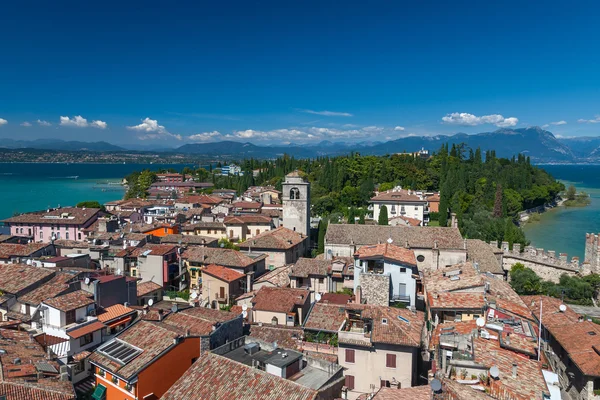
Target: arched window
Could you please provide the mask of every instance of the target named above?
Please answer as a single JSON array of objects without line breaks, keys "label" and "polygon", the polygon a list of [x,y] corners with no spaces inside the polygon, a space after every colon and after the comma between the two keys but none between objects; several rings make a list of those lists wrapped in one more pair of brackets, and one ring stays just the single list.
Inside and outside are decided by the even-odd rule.
[{"label": "arched window", "polygon": [[277,324],[278,326],[278,319],[277,317],[273,317],[271,321],[271,324],[276,326]]},{"label": "arched window", "polygon": [[298,188],[295,187],[290,190],[290,199],[300,199],[300,193]]}]

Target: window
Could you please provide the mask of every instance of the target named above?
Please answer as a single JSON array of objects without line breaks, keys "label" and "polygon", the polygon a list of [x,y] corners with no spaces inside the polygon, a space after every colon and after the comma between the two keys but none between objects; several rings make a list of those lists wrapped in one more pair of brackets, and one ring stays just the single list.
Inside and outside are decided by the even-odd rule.
[{"label": "window", "polygon": [[65,234],[65,239],[68,240],[69,240],[69,234],[68,230]]},{"label": "window", "polygon": [[324,284],[324,278],[319,278],[319,284]]},{"label": "window", "polygon": [[295,187],[290,190],[290,199],[292,200],[296,199],[300,199],[300,192],[298,188]]},{"label": "window", "polygon": [[294,316],[292,315],[287,315],[287,322],[290,323],[294,323]]},{"label": "window", "polygon": [[389,389],[390,385],[390,382],[387,380],[380,380],[380,387],[388,387]]},{"label": "window", "polygon": [[418,210],[418,206],[416,206],[415,205],[414,210]]},{"label": "window", "polygon": [[345,352],[345,362],[350,363],[355,363],[355,350],[353,349],[346,349]]},{"label": "window", "polygon": [[81,232],[78,232],[78,240],[81,240]]},{"label": "window", "polygon": [[132,269],[131,272],[132,277],[136,277],[137,273],[137,270],[136,269]]},{"label": "window", "polygon": [[348,389],[349,390],[353,390],[354,388],[354,376],[350,375],[346,375],[345,378],[345,385]]},{"label": "window", "polygon": [[40,239],[43,239],[43,231],[40,231],[39,233]]},{"label": "window", "polygon": [[85,370],[84,365],[84,360],[81,360],[73,365],[73,373],[76,374],[77,374],[84,371]]},{"label": "window", "polygon": [[401,267],[400,270],[401,273],[405,273],[406,272],[406,268],[405,267]]},{"label": "window", "polygon": [[422,255],[418,255],[420,256],[417,256],[417,261],[419,262],[423,262],[425,259],[426,258]]},{"label": "window", "polygon": [[80,346],[84,346],[92,342],[93,340],[93,333],[89,333],[80,338]]},{"label": "window", "polygon": [[277,317],[273,317],[271,321],[271,324],[275,326],[278,325],[278,319]]},{"label": "window", "polygon": [[389,368],[396,368],[396,355],[394,354],[386,354],[386,367]]},{"label": "window", "polygon": [[256,235],[259,235],[260,233],[260,229],[256,229]]},{"label": "window", "polygon": [[68,325],[74,323],[76,320],[76,315],[75,310],[71,310],[66,312],[66,325]]},{"label": "window", "polygon": [[32,231],[30,227],[28,230],[28,236],[31,236],[32,235]]},{"label": "window", "polygon": [[385,325],[389,324],[388,323],[388,322],[387,318],[382,318],[381,323]]}]

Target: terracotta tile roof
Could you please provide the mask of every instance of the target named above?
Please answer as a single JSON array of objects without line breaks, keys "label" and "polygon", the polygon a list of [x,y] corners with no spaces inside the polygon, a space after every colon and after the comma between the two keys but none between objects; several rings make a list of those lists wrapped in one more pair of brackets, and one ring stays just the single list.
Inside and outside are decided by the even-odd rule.
[{"label": "terracotta tile roof", "polygon": [[244,209],[259,209],[262,207],[262,203],[256,202],[239,201],[237,202],[232,203],[233,208]]},{"label": "terracotta tile roof", "polygon": [[[206,353],[163,395],[162,400],[182,400],[195,399],[230,400],[236,399],[257,400],[309,400],[316,399],[318,394],[315,390],[309,389],[291,381],[211,353]],[[201,386],[198,382],[202,382]]]},{"label": "terracotta tile roof", "polygon": [[[485,366],[486,368],[490,368],[495,365],[500,369],[500,379],[492,382],[491,392],[493,397],[495,390],[507,391],[513,394],[513,398],[537,399],[542,400],[544,392],[549,395],[549,391],[545,382],[541,369],[541,363],[523,357],[514,352],[502,349],[499,345],[498,341],[479,338],[473,338],[474,356],[474,361]],[[513,364],[517,364],[517,377],[513,379],[512,374]]]},{"label": "terracotta tile roof", "polygon": [[[413,312],[407,309],[402,309],[378,306],[367,306],[363,312],[362,316],[373,320],[371,338],[372,343],[379,343],[411,346],[416,347],[420,347],[424,324],[424,313],[419,311]],[[383,319],[387,319],[387,323],[383,323]]]},{"label": "terracotta tile roof", "polygon": [[152,281],[148,281],[146,282],[138,282],[137,287],[137,295],[138,297],[142,297],[150,293],[160,289],[162,290],[162,286]]},{"label": "terracotta tile roof", "polygon": [[313,305],[311,310],[304,323],[304,328],[310,330],[334,332],[339,331],[346,318],[346,309],[342,306],[334,304],[329,304],[318,302]]},{"label": "terracotta tile roof", "polygon": [[393,220],[403,221],[405,225],[411,226],[413,227],[420,226],[422,225],[422,221],[418,219],[409,217],[402,216],[398,216],[396,217],[390,218],[389,221],[395,221]]},{"label": "terracotta tile roof", "polygon": [[165,236],[161,238],[161,244],[178,244],[180,240],[184,245],[210,245],[218,241],[218,239],[209,236],[193,235],[174,234],[170,234]]},{"label": "terracotta tile roof", "polygon": [[176,313],[172,313],[163,319],[164,324],[175,327],[185,332],[189,329],[191,335],[204,336],[211,334],[216,323],[222,323],[233,320],[240,317],[240,314],[238,314],[231,312],[210,309],[202,307],[192,307]]},{"label": "terracotta tile roof", "polygon": [[448,379],[443,379],[442,382],[443,391],[448,399],[457,400],[490,400],[495,398],[485,393],[480,391],[473,388],[469,385],[464,385],[455,381]]},{"label": "terracotta tile roof", "polygon": [[244,249],[251,248],[275,250],[286,250],[294,247],[298,245],[302,242],[308,240],[308,237],[284,227],[280,227],[273,230],[267,231],[256,236],[238,245],[239,247]]},{"label": "terracotta tile roof", "polygon": [[301,339],[303,336],[303,330],[297,327],[273,326],[263,324],[262,326],[254,324],[250,326],[250,332],[249,336],[270,343],[276,341],[279,347],[295,350],[301,350]]},{"label": "terracotta tile roof", "polygon": [[216,196],[204,195],[198,195],[194,196],[186,196],[176,200],[176,203],[185,203],[204,204],[213,205],[220,204],[224,200],[221,198]]},{"label": "terracotta tile roof", "polygon": [[493,246],[478,239],[466,239],[467,247],[467,260],[473,263],[477,263],[479,271],[483,273],[485,272],[489,272],[493,274],[504,274],[504,271],[497,257],[494,252]]},{"label": "terracotta tile roof", "polygon": [[26,244],[6,243],[0,243],[0,259],[5,259],[13,257],[26,257],[34,254],[51,245],[47,243],[30,243]]},{"label": "terracotta tile roof", "polygon": [[219,222],[197,222],[199,223],[191,224],[183,226],[182,230],[187,231],[193,231],[197,229],[217,229],[224,230],[226,229],[223,223]]},{"label": "terracotta tile roof", "polygon": [[567,305],[565,311],[561,313],[559,306],[563,303],[558,299],[546,296],[522,296],[522,298],[531,310],[536,319],[539,318],[540,308],[540,301],[543,301],[543,305],[542,324],[566,352],[571,360],[584,375],[600,377],[600,326],[592,322],[582,319],[580,321],[580,316]]},{"label": "terracotta tile roof", "polygon": [[489,289],[487,297],[489,301],[496,301],[496,308],[501,311],[509,313],[519,317],[531,320],[533,319],[531,312],[525,303],[517,293],[512,288],[508,282],[501,278],[490,274],[484,274],[483,277],[488,284]]},{"label": "terracotta tile roof", "polygon": [[252,258],[242,252],[230,249],[199,247],[190,247],[184,251],[182,257],[190,262],[200,263],[204,265],[215,264],[227,267],[240,268],[244,268],[252,265],[265,258],[266,258],[266,254],[260,257]]},{"label": "terracotta tile roof", "polygon": [[137,315],[137,311],[121,304],[115,304],[105,308],[102,312],[97,314],[98,321],[103,323],[107,323],[111,321],[125,316],[130,314]]},{"label": "terracotta tile roof", "polygon": [[325,293],[321,295],[321,298],[320,303],[331,304],[345,305],[346,304],[353,299],[353,296],[341,293]]},{"label": "terracotta tile roof", "polygon": [[79,338],[86,335],[86,334],[98,331],[106,327],[103,323],[98,321],[93,322],[88,324],[66,332],[68,336],[75,339]]},{"label": "terracotta tile roof", "polygon": [[404,400],[408,399],[413,400],[430,400],[432,397],[432,393],[431,389],[429,385],[423,385],[425,386],[420,386],[408,388],[395,389],[393,388],[382,388],[370,399],[375,400]]},{"label": "terracotta tile roof", "polygon": [[19,297],[19,301],[25,303],[33,305],[38,305],[45,300],[59,295],[68,290],[69,286],[68,282],[75,278],[79,274],[72,272],[62,272],[57,272],[54,277],[37,288],[30,291]]},{"label": "terracotta tile roof", "polygon": [[262,287],[257,293],[252,301],[254,310],[261,311],[266,311],[288,313],[293,312],[296,306],[300,306],[309,301],[309,291],[305,289],[299,289],[272,287]]},{"label": "terracotta tile roof", "polygon": [[276,268],[262,275],[254,281],[254,284],[269,282],[275,286],[282,287],[286,287],[290,285],[290,280],[289,273],[293,265],[292,264]]},{"label": "terracotta tile roof", "polygon": [[235,281],[241,279],[245,278],[245,274],[233,269],[213,264],[207,266],[202,269],[202,274],[207,274],[216,278],[222,281],[230,283]]},{"label": "terracotta tile roof", "polygon": [[538,344],[537,343],[537,337],[527,337],[527,336],[515,333],[504,332],[500,332],[499,337],[499,342],[501,347],[510,350],[522,353],[527,355],[532,358],[536,357]]},{"label": "terracotta tile roof", "polygon": [[370,202],[401,202],[422,203],[426,203],[425,199],[420,197],[413,192],[409,192],[408,190],[403,189],[401,190],[392,190],[384,192],[379,193],[370,199]]},{"label": "terracotta tile roof", "polygon": [[94,208],[81,208],[68,207],[45,211],[47,210],[18,215],[11,218],[5,219],[4,222],[15,223],[20,223],[56,225],[79,225],[84,224],[93,218],[97,218],[100,209]]},{"label": "terracotta tile roof", "polygon": [[225,217],[224,222],[225,225],[251,224],[255,224],[270,225],[272,221],[271,217],[263,215],[257,214],[259,215],[251,215],[229,216]]},{"label": "terracotta tile roof", "polygon": [[[30,340],[29,333],[22,331],[0,329],[0,347],[5,351],[0,356],[3,380],[0,384],[0,395],[7,395],[7,399],[28,400],[34,400],[38,399],[51,400],[75,399],[75,394],[71,383],[59,380],[56,374],[44,373],[42,378],[38,378],[36,364],[41,361],[50,364],[58,373],[60,365],[52,360],[46,359],[46,353],[44,349],[38,342]],[[16,358],[21,360],[21,364],[13,364]]]},{"label": "terracotta tile roof", "polygon": [[386,260],[394,261],[405,264],[416,266],[416,259],[414,251],[391,244],[386,243],[376,245],[364,246],[357,250],[355,254],[358,259],[363,260],[382,258]]},{"label": "terracotta tile roof", "polygon": [[307,277],[311,275],[326,276],[331,272],[332,261],[328,260],[309,258],[299,258],[296,262],[292,267],[290,272],[290,276],[295,277]]},{"label": "terracotta tile roof", "polygon": [[89,243],[85,241],[67,240],[63,239],[59,239],[54,241],[54,245],[58,247],[65,248],[89,248]]},{"label": "terracotta tile roof", "polygon": [[458,321],[460,322],[452,321],[444,322],[437,325],[432,333],[430,343],[429,345],[431,350],[435,349],[437,345],[439,345],[442,338],[447,335],[449,336],[460,335],[469,335],[474,332],[472,331],[477,330],[476,320],[471,320],[467,321]]},{"label": "terracotta tile roof", "polygon": [[51,346],[69,341],[69,339],[50,335],[48,334],[43,333],[43,334],[35,336],[34,338],[42,347],[46,348],[47,346]]},{"label": "terracotta tile roof", "polygon": [[424,273],[424,284],[427,292],[448,292],[481,287],[481,292],[483,292],[485,283],[483,277],[475,269],[471,263],[467,262],[441,268],[437,270],[429,270]]},{"label": "terracotta tile roof", "polygon": [[82,290],[78,290],[70,293],[45,300],[44,304],[65,312],[88,306],[95,303],[92,297],[92,294]]},{"label": "terracotta tile roof", "polygon": [[435,293],[428,293],[428,304],[431,309],[460,310],[481,310],[485,307],[485,302],[483,293],[446,292],[439,292]]},{"label": "terracotta tile roof", "polygon": [[12,294],[17,294],[26,289],[34,285],[50,279],[54,272],[43,268],[39,268],[23,264],[2,264],[0,267],[0,290]]},{"label": "terracotta tile roof", "polygon": [[167,350],[174,345],[174,339],[182,335],[180,331],[164,324],[144,320],[140,320],[121,333],[114,339],[134,346],[142,351],[139,355],[123,365],[123,364],[113,361],[101,352],[102,347],[94,351],[92,355],[88,358],[89,361],[127,380],[135,377],[138,372],[152,362],[155,357]]},{"label": "terracotta tile roof", "polygon": [[410,248],[434,248],[436,244],[439,249],[463,249],[464,245],[463,240],[458,228],[442,227],[414,227],[367,225],[351,224],[330,224],[327,230],[325,239],[327,244],[339,244],[363,246],[384,243],[391,237],[394,244],[404,246],[407,242]]}]

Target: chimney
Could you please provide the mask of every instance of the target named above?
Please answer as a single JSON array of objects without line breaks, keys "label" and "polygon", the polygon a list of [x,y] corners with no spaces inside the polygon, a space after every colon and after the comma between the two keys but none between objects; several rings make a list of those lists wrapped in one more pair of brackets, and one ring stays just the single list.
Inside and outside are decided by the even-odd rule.
[{"label": "chimney", "polygon": [[99,233],[106,232],[107,232],[107,219],[105,218],[98,218],[98,226],[97,230]]},{"label": "chimney", "polygon": [[164,310],[160,309],[158,311],[158,320],[159,322],[162,321],[163,317],[163,311]]},{"label": "chimney", "polygon": [[456,217],[456,213],[451,213],[451,227],[454,228],[458,228],[458,222]]},{"label": "chimney", "polygon": [[517,363],[513,363],[512,366],[512,378],[517,378],[517,371],[518,367]]},{"label": "chimney", "polygon": [[246,280],[247,278],[246,285],[246,293],[252,291],[252,286],[253,280],[252,278],[254,273],[255,272],[251,271],[246,274]]}]

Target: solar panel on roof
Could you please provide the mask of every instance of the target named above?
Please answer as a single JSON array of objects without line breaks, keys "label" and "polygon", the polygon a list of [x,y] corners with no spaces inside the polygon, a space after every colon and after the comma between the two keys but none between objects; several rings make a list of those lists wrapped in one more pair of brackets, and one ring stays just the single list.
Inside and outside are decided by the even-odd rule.
[{"label": "solar panel on roof", "polygon": [[130,361],[142,352],[141,350],[121,341],[116,340],[109,343],[98,349],[99,352],[120,363],[125,364]]},{"label": "solar panel on roof", "polygon": [[42,372],[54,373],[58,373],[58,372],[54,366],[46,362],[39,362],[35,364],[37,371]]}]

